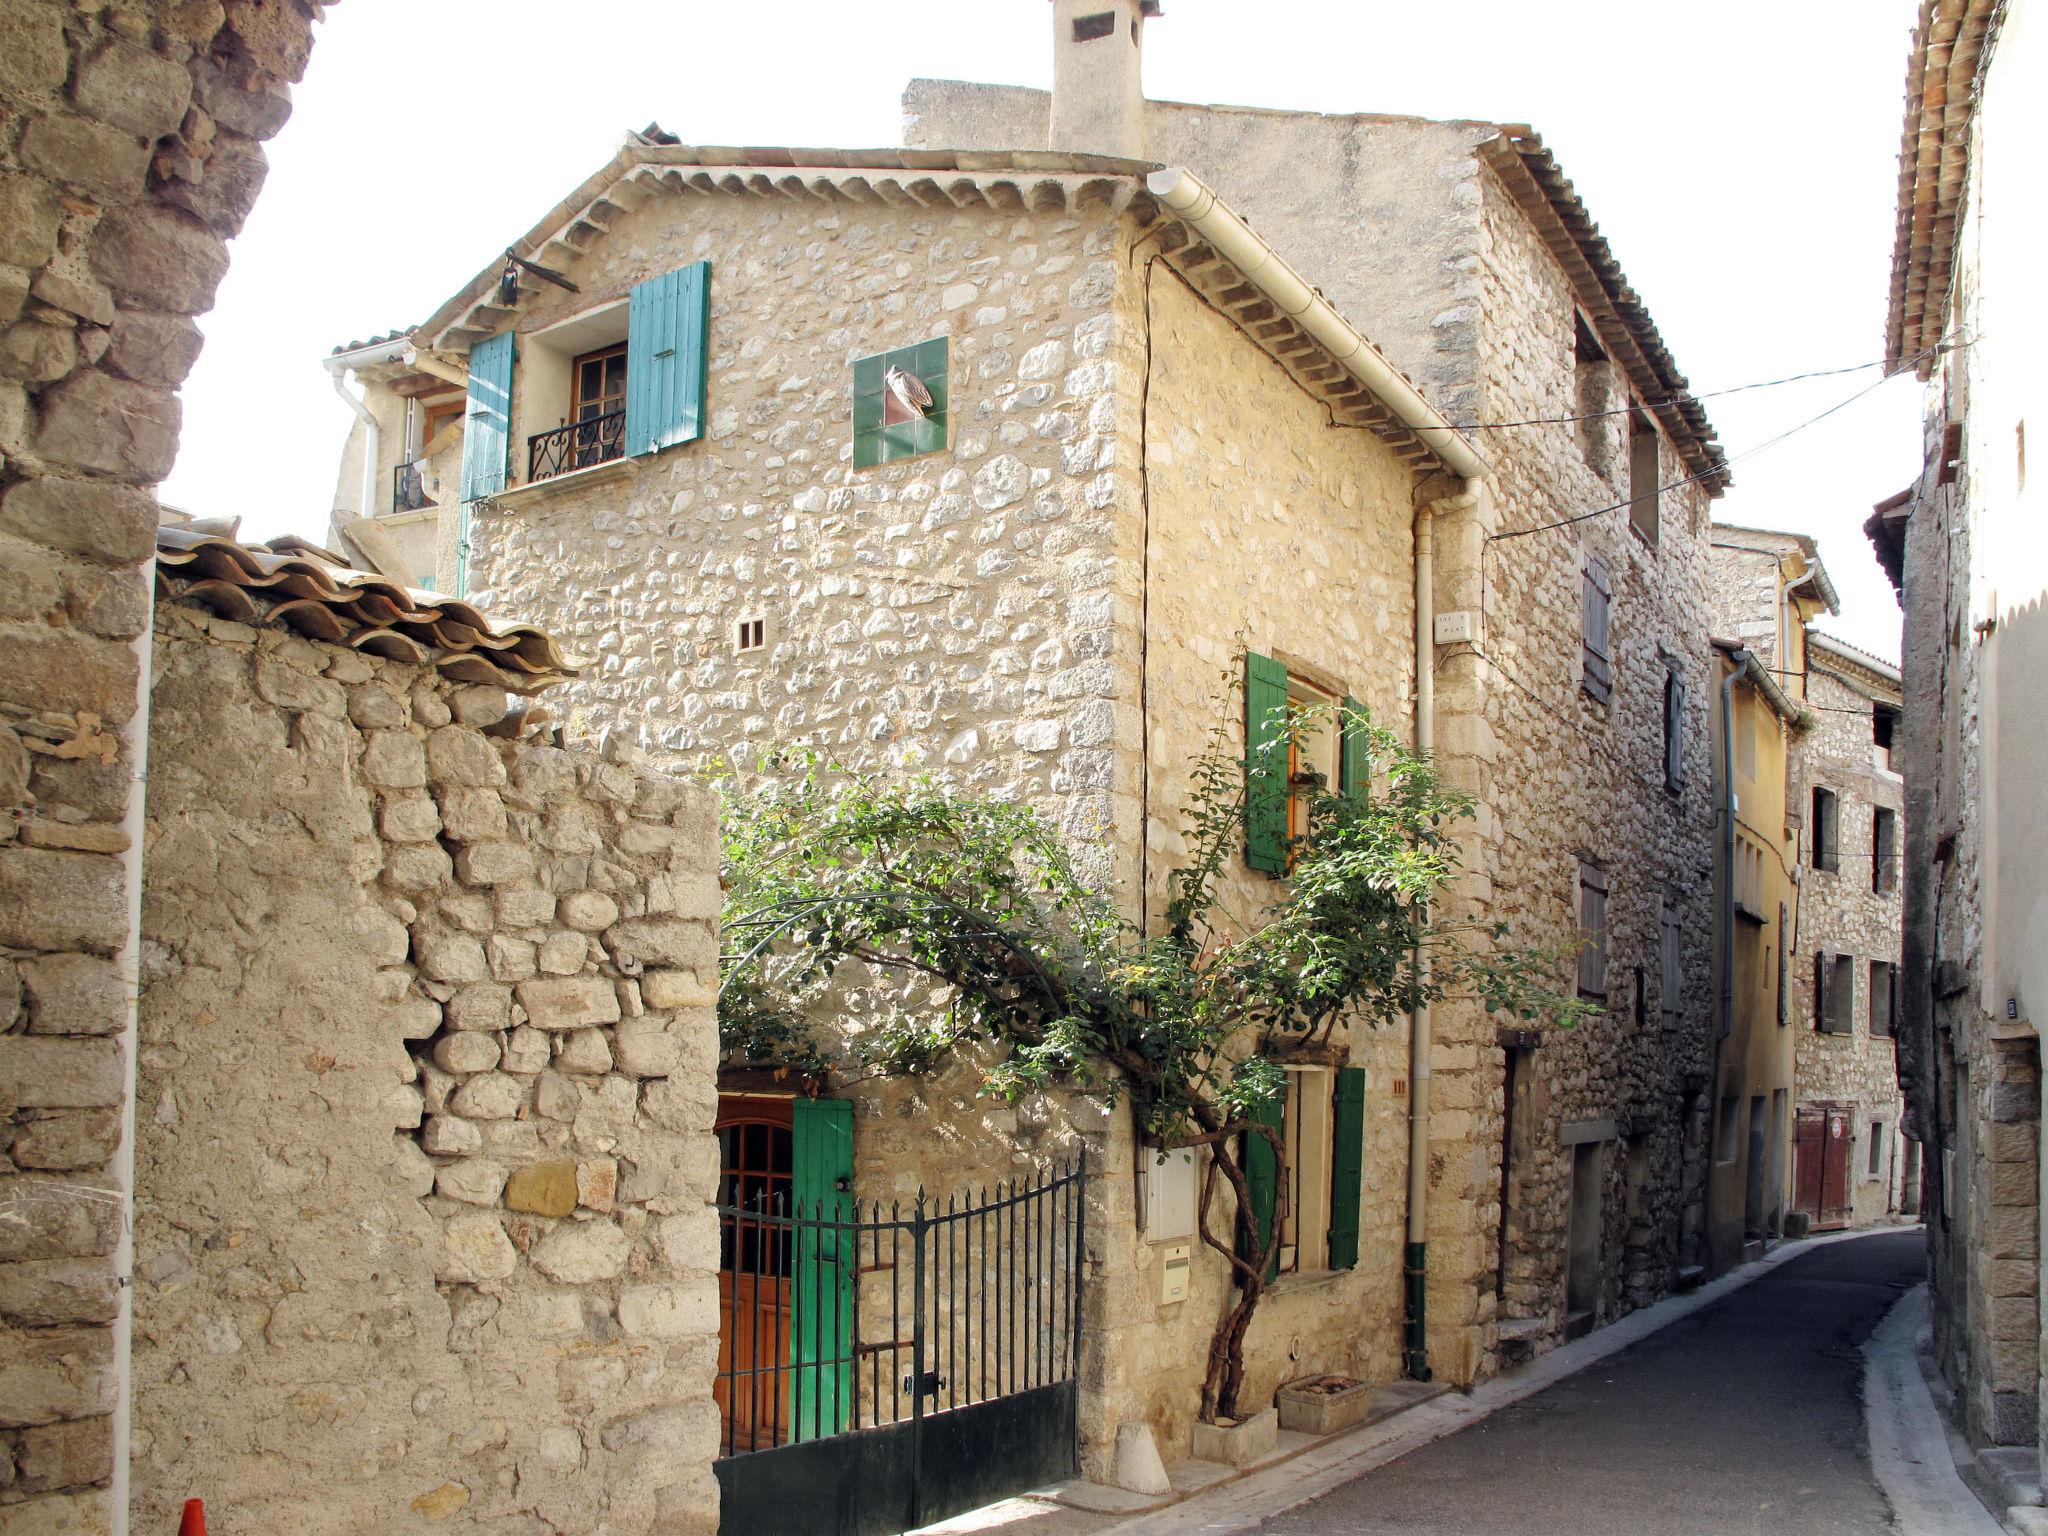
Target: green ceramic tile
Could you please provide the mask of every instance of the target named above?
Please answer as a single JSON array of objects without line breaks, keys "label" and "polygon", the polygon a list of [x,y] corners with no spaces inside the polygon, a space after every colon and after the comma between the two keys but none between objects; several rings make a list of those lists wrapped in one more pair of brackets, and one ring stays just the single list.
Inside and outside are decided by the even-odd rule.
[{"label": "green ceramic tile", "polygon": [[884,376],[888,362],[886,355],[877,355],[858,359],[854,363],[854,389],[856,398],[879,395],[883,387]]},{"label": "green ceramic tile", "polygon": [[[855,468],[867,468],[899,459],[942,450],[947,446],[950,396],[949,339],[943,336],[854,361],[852,410]],[[924,419],[885,425],[884,393],[886,372],[893,367],[914,374],[924,382],[934,401]]]},{"label": "green ceramic tile", "polygon": [[854,465],[856,469],[872,468],[882,461],[882,440],[879,432],[859,432],[854,437]]},{"label": "green ceramic tile", "polygon": [[855,434],[872,433],[881,426],[884,414],[883,397],[879,395],[855,395],[853,402],[853,423]]}]

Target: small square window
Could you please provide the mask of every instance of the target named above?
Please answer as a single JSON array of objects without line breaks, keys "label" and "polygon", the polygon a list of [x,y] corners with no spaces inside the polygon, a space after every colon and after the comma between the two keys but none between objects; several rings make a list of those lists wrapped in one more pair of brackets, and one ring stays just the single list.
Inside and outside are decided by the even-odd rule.
[{"label": "small square window", "polygon": [[940,337],[854,361],[853,422],[854,468],[866,468],[945,449],[949,440],[949,359],[948,338]]},{"label": "small square window", "polygon": [[765,619],[758,617],[740,618],[736,623],[734,648],[736,655],[765,649],[766,633]]}]

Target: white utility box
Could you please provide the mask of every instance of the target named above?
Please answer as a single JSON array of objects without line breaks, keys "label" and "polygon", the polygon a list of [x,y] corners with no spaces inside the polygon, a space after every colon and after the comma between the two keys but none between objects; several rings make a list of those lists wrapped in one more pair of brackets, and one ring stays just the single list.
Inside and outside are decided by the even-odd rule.
[{"label": "white utility box", "polygon": [[1162,1262],[1160,1305],[1183,1302],[1188,1296],[1191,1265],[1192,1243],[1180,1242],[1162,1246],[1159,1251]]},{"label": "white utility box", "polygon": [[1147,1242],[1174,1242],[1195,1236],[1197,1187],[1195,1151],[1187,1148],[1170,1149],[1162,1155],[1157,1148],[1141,1148],[1140,1153],[1145,1171],[1144,1198],[1144,1237]]}]

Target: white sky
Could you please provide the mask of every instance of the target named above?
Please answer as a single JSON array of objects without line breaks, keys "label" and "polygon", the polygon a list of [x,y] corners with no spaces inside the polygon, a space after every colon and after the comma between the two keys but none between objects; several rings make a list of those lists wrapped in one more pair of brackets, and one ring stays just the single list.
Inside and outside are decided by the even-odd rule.
[{"label": "white sky", "polygon": [[[895,146],[903,85],[915,75],[1050,86],[1048,0],[755,0],[750,4],[671,0],[344,0],[323,24],[292,120],[270,145],[271,175],[204,329],[208,345],[185,390],[184,447],[163,499],[203,515],[241,514],[244,536],[323,535],[338,455],[350,420],[320,363],[334,345],[419,321],[610,155],[624,131],[657,120],[688,143]],[[1398,0],[1170,0],[1146,34],[1145,89],[1154,99],[1530,122],[1561,159],[1696,390],[1875,361],[1881,352],[1912,0],[1731,0],[1699,7],[1631,0]],[[1750,460],[1744,452],[1876,383],[1872,370],[1706,402],[1735,465],[1736,488],[1715,507],[1719,519],[1814,533],[1845,604],[1831,630],[1870,650],[1897,655],[1899,614],[1859,528],[1874,503],[1904,486],[1920,468],[1918,393],[1896,379]]]}]

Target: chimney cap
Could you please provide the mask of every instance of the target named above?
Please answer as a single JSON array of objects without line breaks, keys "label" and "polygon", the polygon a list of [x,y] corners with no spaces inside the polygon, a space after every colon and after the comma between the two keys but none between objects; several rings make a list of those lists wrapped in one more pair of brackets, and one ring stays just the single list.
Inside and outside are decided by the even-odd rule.
[{"label": "chimney cap", "polygon": [[1158,18],[1162,13],[1162,0],[1141,0],[1141,13],[1147,18]]}]

